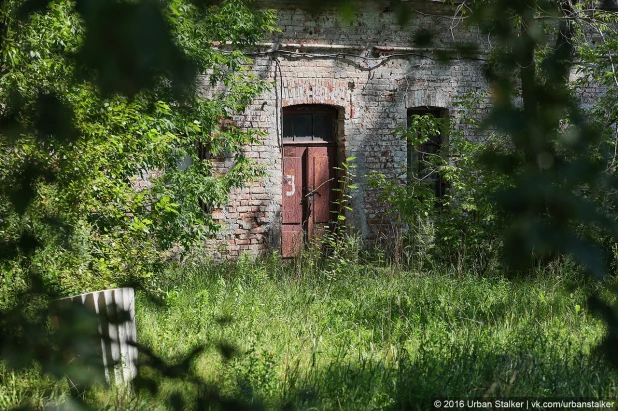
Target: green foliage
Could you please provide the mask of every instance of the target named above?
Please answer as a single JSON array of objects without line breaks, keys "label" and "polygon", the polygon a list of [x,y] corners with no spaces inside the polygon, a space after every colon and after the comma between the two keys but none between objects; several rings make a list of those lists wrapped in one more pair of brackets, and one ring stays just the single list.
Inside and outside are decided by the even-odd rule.
[{"label": "green foliage", "polygon": [[[2,43],[3,66],[0,81],[0,98],[3,102],[0,183],[0,236],[3,250],[14,250],[1,256],[4,285],[24,283],[32,270],[65,294],[112,287],[133,280],[148,281],[163,260],[196,246],[217,229],[206,212],[225,202],[230,190],[260,176],[260,168],[241,154],[243,145],[259,143],[256,130],[245,130],[221,121],[237,113],[268,86],[247,71],[250,60],[241,52],[272,29],[274,15],[268,11],[254,11],[241,0],[232,0],[204,8],[182,1],[171,1],[160,9],[152,3],[120,3],[117,10],[81,8],[68,1],[51,2],[46,11],[34,13],[24,23],[14,16],[23,2],[10,0],[0,13],[7,28]],[[211,83],[212,97],[208,98],[185,67],[168,66],[177,60],[202,72]],[[213,171],[212,156],[232,156],[235,165],[224,175]],[[122,10],[125,21],[107,24],[105,19]],[[94,75],[95,83],[74,80],[85,71]],[[127,50],[109,50],[115,37]],[[144,38],[134,32],[143,29],[155,37]],[[150,24],[161,31],[156,36],[144,27]],[[226,50],[215,47],[214,43],[231,42]],[[102,26],[115,28],[113,33],[99,33]],[[188,167],[178,166],[189,157]],[[140,178],[146,187],[136,188]],[[28,243],[37,244],[28,252]],[[181,79],[175,69],[185,74]]]},{"label": "green foliage", "polygon": [[353,192],[357,187],[353,182],[356,178],[354,161],[357,157],[349,157],[341,163],[341,167],[333,167],[339,174],[336,186],[333,190],[336,194],[337,198],[333,203],[337,209],[331,211],[336,224],[329,230],[325,231],[321,237],[316,239],[296,262],[298,267],[308,264],[314,267],[314,273],[319,275],[324,274],[327,282],[353,274],[351,270],[358,262],[361,245],[360,237],[349,232],[347,224],[347,214],[353,211],[351,204]]},{"label": "green foliage", "polygon": [[[134,1],[111,2],[6,0],[0,9],[0,51],[3,63],[0,69],[0,316],[0,347],[3,375],[38,376],[57,378],[67,375],[88,387],[93,382],[92,367],[100,364],[102,357],[91,356],[97,347],[84,332],[84,323],[97,324],[89,310],[73,310],[60,314],[67,326],[51,329],[49,304],[61,295],[136,283],[153,289],[159,284],[156,274],[167,260],[192,249],[217,229],[207,211],[224,202],[230,190],[262,175],[260,168],[241,154],[244,144],[258,144],[259,132],[239,128],[229,120],[269,86],[249,72],[250,60],[242,52],[272,30],[274,15],[271,11],[256,11],[243,0],[225,0],[215,5],[172,0],[168,2]],[[167,362],[140,345],[140,369],[132,387],[137,396],[157,393],[160,379],[194,389],[192,396],[170,391],[161,394],[160,401],[173,409],[199,408],[246,409],[246,405],[224,395],[191,372],[192,361],[201,351],[200,346]],[[0,390],[1,407],[39,408],[56,405],[40,398],[31,401],[17,398],[21,386],[13,383]],[[53,400],[63,407],[86,410],[95,400],[81,397],[67,400],[61,396]],[[226,173],[216,172],[211,158],[228,156],[234,165]],[[86,360],[68,362],[62,355],[68,347],[77,347],[76,356]],[[134,403],[119,405],[121,409],[144,409],[139,398]],[[219,348],[223,354],[231,351],[222,344]],[[117,389],[118,398],[128,394]]]},{"label": "green foliage", "polygon": [[[490,168],[508,178],[513,184],[497,193],[496,204],[508,215],[509,223],[504,231],[504,256],[511,273],[525,273],[533,260],[548,262],[558,255],[568,255],[588,273],[601,277],[609,274],[608,249],[613,251],[618,237],[618,228],[611,196],[617,186],[612,164],[611,148],[615,146],[615,134],[600,131],[615,120],[602,117],[605,110],[592,110],[602,115],[592,116],[586,115],[568,82],[574,67],[588,77],[582,84],[603,84],[610,87],[603,104],[613,107],[616,82],[612,83],[613,57],[605,45],[613,43],[615,18],[606,13],[589,10],[599,4],[587,1],[575,2],[522,0],[517,2],[495,0],[475,2],[471,18],[484,33],[493,34],[498,48],[493,51],[492,64],[487,69],[488,79],[492,83],[494,103],[485,125],[507,136],[514,154],[487,153],[485,161]],[[589,302],[608,324],[608,332],[602,345],[614,366],[618,366],[618,360],[611,354],[617,340],[616,311],[593,294]],[[595,41],[582,41],[585,32],[591,27],[602,40],[600,48],[594,45]],[[523,160],[520,167],[504,167],[504,163],[513,163],[514,158]],[[576,51],[580,51],[579,62],[575,59]]]},{"label": "green foliage", "polygon": [[356,157],[349,157],[342,163],[341,167],[333,167],[340,175],[340,176],[337,182],[337,187],[332,190],[340,196],[333,203],[338,209],[330,212],[335,213],[337,222],[340,224],[339,228],[345,229],[346,213],[351,212],[352,208],[350,204],[352,197],[351,191],[357,189],[356,185],[352,184],[356,176],[354,170],[356,167],[353,163]]},{"label": "green foliage", "polygon": [[[260,173],[238,148],[255,141],[255,133],[220,123],[242,108],[266,86],[246,73],[242,47],[256,42],[272,23],[272,14],[252,11],[242,1],[232,0],[206,7],[174,0],[164,4],[149,2],[8,1],[3,2],[0,83],[1,112],[0,169],[0,309],[33,295],[16,293],[39,281],[62,293],[109,287],[135,278],[162,288],[164,321],[146,339],[166,356],[190,349],[192,354],[162,361],[156,353],[142,347],[145,366],[139,380],[138,408],[154,398],[180,410],[192,399],[197,407],[217,406],[240,407],[196,376],[202,353],[195,343],[223,341],[239,328],[229,324],[233,312],[249,325],[240,332],[247,356],[233,360],[234,347],[221,342],[210,346],[234,367],[208,374],[242,384],[226,384],[228,392],[256,404],[261,397],[277,406],[340,408],[410,408],[421,397],[440,395],[566,395],[615,396],[615,374],[600,371],[601,355],[587,353],[601,334],[600,324],[589,319],[588,312],[599,311],[610,328],[601,345],[615,364],[616,314],[608,304],[615,301],[605,291],[585,301],[593,286],[579,284],[582,293],[560,288],[560,283],[525,284],[465,276],[464,265],[478,264],[473,271],[489,273],[492,259],[501,249],[513,271],[525,272],[532,257],[549,262],[558,254],[569,255],[590,273],[604,274],[603,249],[616,249],[614,139],[585,120],[566,84],[573,56],[571,17],[586,19],[567,3],[501,0],[472,2],[471,19],[497,43],[487,68],[496,103],[482,129],[489,132],[486,142],[470,142],[451,131],[451,150],[460,156],[452,164],[435,155],[406,186],[375,175],[376,184],[409,227],[412,258],[422,264],[454,256],[461,282],[449,277],[388,277],[379,269],[356,264],[358,244],[346,237],[327,237],[335,251],[320,264],[292,267],[299,273],[329,280],[325,291],[320,280],[298,291],[298,281],[282,280],[274,285],[294,288],[286,293],[268,288],[279,259],[267,269],[244,261],[198,289],[188,276],[180,277],[194,288],[161,287],[169,279],[152,277],[170,252],[179,253],[201,242],[215,228],[204,210],[222,203],[230,189]],[[46,343],[44,312],[40,301],[24,310],[2,311],[0,334],[4,356],[24,367],[37,358],[49,374],[49,354],[39,355]],[[613,88],[612,38],[597,47],[581,47],[588,76]],[[416,145],[439,127],[427,118],[416,118],[402,136]],[[226,175],[217,175],[210,160],[199,155],[201,151],[234,156],[235,166]],[[439,172],[453,189],[442,201],[433,198],[427,177]],[[609,90],[604,107],[592,111],[602,126],[614,125],[614,91]],[[0,393],[2,404],[23,405],[19,385],[11,382]],[[196,73],[210,77],[214,99],[203,98],[197,92]],[[291,325],[292,344],[277,346],[275,336]],[[149,185],[137,192],[131,181],[148,170]],[[351,19],[355,9],[350,1],[337,2]],[[154,388],[166,376],[172,378],[159,397]],[[431,32],[416,35],[417,44],[429,43]],[[407,8],[394,1],[403,24]],[[187,169],[177,167],[184,157],[192,158]],[[344,193],[340,205],[350,207]],[[155,323],[157,313],[143,322]],[[497,237],[507,227],[502,243]]]},{"label": "green foliage", "polygon": [[[478,108],[487,96],[480,93],[470,93],[454,104],[454,108],[459,111],[460,119],[459,124],[454,124],[448,136],[450,164],[442,169],[443,177],[449,187],[439,219],[441,253],[446,253],[447,249],[456,250],[458,260],[449,263],[467,267],[481,274],[498,263],[501,252],[501,229],[506,224],[507,215],[494,202],[496,193],[509,187],[513,183],[507,176],[499,174],[487,166],[485,160],[488,153],[505,157],[515,154],[509,147],[507,139],[502,135],[489,131],[484,132],[474,140],[464,133],[468,130],[479,130],[479,112]],[[516,167],[517,156],[513,156],[511,165]]]},{"label": "green foliage", "polygon": [[[509,2],[496,0],[474,2],[468,11],[475,25],[496,37],[495,46],[489,55],[486,73],[492,87],[493,106],[482,123],[477,121],[481,113],[475,109],[486,96],[468,95],[459,103],[458,122],[448,132],[448,151],[426,164],[423,169],[440,175],[450,186],[444,199],[433,200],[430,184],[415,177],[405,184],[376,175],[371,177],[372,185],[381,190],[383,198],[410,229],[406,234],[410,254],[418,261],[433,261],[448,257],[453,265],[478,264],[472,269],[484,271],[493,263],[503,263],[513,273],[524,273],[535,263],[549,261],[560,253],[569,254],[586,270],[601,275],[616,260],[613,255],[616,242],[614,154],[616,143],[612,109],[615,105],[613,94],[617,85],[613,71],[612,43],[615,39],[616,15],[598,11],[589,17],[585,2],[574,5],[558,2]],[[413,144],[423,143],[439,127],[414,116],[410,130],[400,129],[399,134]],[[578,107],[577,95],[582,86],[608,86],[587,117]],[[568,86],[569,71],[573,66],[580,74],[580,80]],[[473,138],[463,135],[463,130],[472,131]],[[573,60],[577,50],[579,61]]]},{"label": "green foliage", "polygon": [[[412,223],[412,246],[419,244],[425,252],[443,255],[454,249],[435,247],[435,238],[451,241],[461,260],[461,246],[472,249],[473,261],[483,261],[481,253],[489,251],[489,256],[498,255],[508,273],[521,275],[529,273],[536,263],[546,264],[562,255],[568,255],[585,271],[600,277],[615,269],[615,253],[618,234],[615,197],[616,189],[615,161],[616,145],[615,114],[617,85],[613,51],[616,45],[616,16],[596,9],[600,4],[588,1],[480,0],[471,2],[464,12],[481,31],[493,39],[485,70],[492,92],[492,107],[477,133],[501,136],[478,151],[474,141],[460,144],[465,156],[445,166],[445,177],[451,181],[453,190],[446,198],[447,207],[433,212],[414,180],[407,188],[374,176],[374,186],[383,189],[383,198]],[[616,311],[593,295],[589,301],[603,317],[610,328],[602,346],[615,366],[618,362],[611,352],[617,341]],[[577,95],[581,86],[600,85],[607,88],[590,113],[584,113]],[[413,133],[427,132],[419,119],[413,125]],[[569,84],[573,68],[581,74],[580,81]],[[429,222],[431,229],[425,230],[426,224],[415,230],[417,221]],[[425,233],[433,237],[424,242]],[[478,209],[480,219],[473,218]]]},{"label": "green foliage", "polygon": [[[460,271],[470,269],[481,274],[499,262],[501,230],[504,224],[504,214],[496,205],[493,198],[498,191],[509,186],[509,179],[488,168],[484,160],[487,152],[508,154],[509,150],[505,137],[492,132],[486,132],[472,140],[467,132],[479,132],[480,122],[479,106],[487,96],[479,92],[466,95],[453,107],[457,114],[456,118],[439,118],[428,115],[412,115],[409,127],[399,127],[395,133],[410,146],[419,147],[437,133],[445,136],[441,151],[434,155],[419,156],[416,152],[406,181],[389,179],[382,174],[374,172],[368,176],[370,186],[378,190],[378,198],[388,204],[392,217],[405,229],[395,240],[396,251],[405,263],[418,270],[446,263]],[[435,194],[436,178],[448,187],[443,197],[437,198]]]},{"label": "green foliage", "polygon": [[[573,264],[552,264],[548,269],[538,270],[529,280],[507,280],[497,271],[483,277],[474,274],[439,271],[426,275],[363,264],[349,265],[350,275],[323,281],[329,274],[316,272],[309,265],[302,266],[303,277],[299,277],[294,264],[285,265],[276,257],[251,263],[197,264],[169,270],[161,278],[162,293],[168,296],[165,305],[154,304],[146,294],[140,293],[136,302],[139,340],[168,362],[201,344],[207,347],[194,361],[191,368],[203,379],[221,388],[222,392],[267,409],[338,409],[413,409],[427,399],[437,396],[468,398],[571,397],[615,398],[618,375],[602,368],[602,359],[594,347],[604,333],[604,325],[593,317],[585,298],[593,291],[613,301],[610,284],[598,284],[577,274]],[[180,391],[188,400],[199,393],[189,383],[161,381],[159,394],[142,393],[116,397],[108,392],[93,393],[101,408],[115,404],[115,409],[168,409],[162,400],[167,393]],[[26,401],[27,391],[40,403],[61,397],[67,386],[38,380],[38,376],[3,373],[0,379],[9,383],[0,387],[0,395],[14,395],[17,401]],[[223,357],[217,347],[220,341],[227,341],[237,349],[232,357]]]}]

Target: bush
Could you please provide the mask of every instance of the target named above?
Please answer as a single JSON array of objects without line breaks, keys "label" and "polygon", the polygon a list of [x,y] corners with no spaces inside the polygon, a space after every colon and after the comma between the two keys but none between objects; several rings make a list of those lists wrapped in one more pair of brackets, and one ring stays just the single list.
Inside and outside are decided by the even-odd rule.
[{"label": "bush", "polygon": [[[0,46],[4,57],[0,80],[1,119],[0,160],[0,265],[4,290],[8,293],[35,272],[51,287],[66,294],[109,288],[136,281],[146,285],[167,258],[201,244],[218,229],[207,211],[225,202],[230,190],[262,175],[259,166],[243,156],[242,147],[247,144],[258,144],[259,131],[239,129],[226,119],[239,112],[268,86],[245,68],[250,61],[241,50],[259,41],[273,27],[273,12],[254,10],[241,0],[227,0],[203,9],[182,0],[165,3],[126,2],[80,8],[70,1],[51,2],[48,9],[19,18],[31,3],[14,0],[0,10],[0,18],[8,29]],[[234,166],[225,174],[214,173],[211,157],[224,153],[234,157]],[[212,100],[199,93],[197,73],[203,72],[215,91]],[[230,54],[206,43],[233,39]],[[110,50],[104,39],[121,38],[122,50]],[[178,166],[189,158],[188,167]]]},{"label": "bush", "polygon": [[[395,132],[411,146],[420,146],[437,132],[447,136],[447,144],[437,156],[423,156],[423,177],[416,171],[404,182],[388,179],[383,175],[375,172],[368,176],[370,186],[379,190],[378,198],[386,203],[393,212],[392,217],[402,230],[395,235],[395,246],[398,260],[419,270],[438,264],[446,263],[462,272],[469,270],[484,273],[500,264],[502,228],[504,224],[504,213],[492,200],[497,193],[509,186],[509,179],[488,168],[483,157],[489,151],[506,155],[509,151],[505,136],[490,132],[484,132],[472,139],[465,133],[471,131],[479,133],[480,103],[488,97],[481,93],[470,93],[454,106],[458,113],[456,120],[414,115],[410,127],[401,127]],[[435,198],[435,178],[441,179],[448,189],[443,197]]]}]

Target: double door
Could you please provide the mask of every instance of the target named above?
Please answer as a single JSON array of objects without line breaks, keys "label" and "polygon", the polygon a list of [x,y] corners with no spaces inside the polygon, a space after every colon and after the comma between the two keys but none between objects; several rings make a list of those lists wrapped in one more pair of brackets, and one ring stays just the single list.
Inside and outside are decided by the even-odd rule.
[{"label": "double door", "polygon": [[287,258],[296,256],[302,249],[303,245],[309,241],[320,238],[326,230],[332,228],[336,217],[335,193],[333,190],[336,186],[336,147],[332,144],[302,144],[295,143],[283,145],[282,224],[282,256]]}]

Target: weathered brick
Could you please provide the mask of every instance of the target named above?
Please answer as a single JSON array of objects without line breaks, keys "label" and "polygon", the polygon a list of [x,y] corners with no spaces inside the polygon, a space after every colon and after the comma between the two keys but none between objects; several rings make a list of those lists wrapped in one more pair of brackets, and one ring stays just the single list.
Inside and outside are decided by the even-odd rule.
[{"label": "weathered brick", "polygon": [[[254,72],[274,85],[234,119],[241,128],[258,127],[266,132],[259,145],[246,148],[246,155],[264,167],[265,175],[260,181],[248,183],[245,188],[232,190],[229,204],[212,216],[226,224],[225,238],[236,237],[223,255],[237,256],[240,251],[255,254],[266,250],[281,230],[282,176],[280,111],[283,107],[301,104],[324,104],[334,106],[339,112],[337,141],[339,160],[355,155],[359,173],[353,183],[359,187],[353,192],[353,212],[348,213],[348,221],[367,238],[375,238],[380,231],[392,229],[388,209],[376,199],[377,191],[366,188],[362,175],[374,170],[384,173],[388,179],[405,180],[407,165],[407,146],[405,141],[393,135],[395,128],[406,123],[409,108],[429,106],[443,108],[456,121],[463,113],[452,105],[467,93],[488,90],[488,84],[483,75],[483,60],[461,58],[443,66],[430,53],[412,48],[409,40],[419,28],[429,28],[438,35],[433,42],[446,50],[457,42],[475,42],[481,50],[488,48],[488,38],[472,28],[462,24],[451,27],[452,21],[440,15],[453,15],[448,6],[435,1],[410,0],[414,8],[426,14],[419,14],[405,27],[398,26],[396,12],[385,12],[389,0],[377,0],[369,2],[360,2],[363,6],[353,25],[342,25],[335,10],[315,16],[300,7],[278,9],[278,24],[282,32],[275,34],[280,49],[300,53],[294,56],[277,52],[255,56],[253,66]],[[488,111],[491,102],[488,97],[474,109],[479,116]],[[604,90],[592,89],[581,94],[585,101],[590,101]],[[259,0],[258,5],[277,8],[281,3],[275,0]],[[462,127],[457,129],[470,138],[476,137],[471,127]],[[220,172],[224,172],[232,166],[231,160],[220,164]],[[327,55],[323,58],[303,57],[302,53]],[[306,44],[323,44],[319,47],[309,48]],[[364,59],[360,55],[384,60]]]}]

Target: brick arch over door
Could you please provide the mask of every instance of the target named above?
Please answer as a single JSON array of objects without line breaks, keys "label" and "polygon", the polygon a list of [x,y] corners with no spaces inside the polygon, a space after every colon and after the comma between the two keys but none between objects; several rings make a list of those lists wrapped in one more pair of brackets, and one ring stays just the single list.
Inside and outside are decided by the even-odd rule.
[{"label": "brick arch over door", "polygon": [[282,107],[286,107],[305,104],[325,105],[332,106],[342,111],[344,116],[339,119],[350,118],[354,117],[355,111],[353,93],[355,86],[354,82],[347,80],[325,79],[314,79],[306,81],[298,79],[283,81],[282,96]]}]

